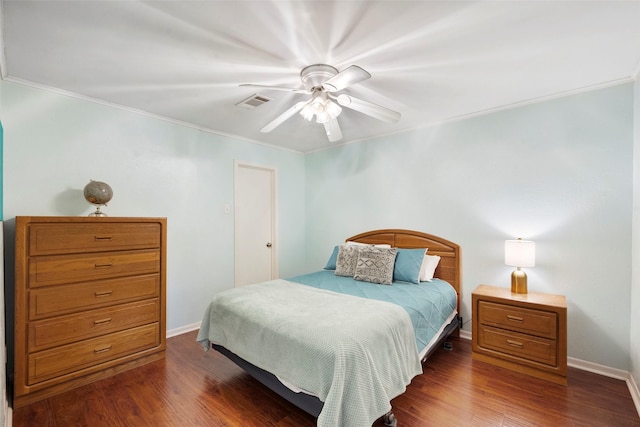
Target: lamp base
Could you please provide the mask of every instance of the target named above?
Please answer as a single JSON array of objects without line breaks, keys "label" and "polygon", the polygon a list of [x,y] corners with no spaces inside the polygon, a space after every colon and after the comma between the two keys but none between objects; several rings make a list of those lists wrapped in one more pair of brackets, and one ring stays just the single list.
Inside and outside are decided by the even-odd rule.
[{"label": "lamp base", "polygon": [[511,277],[511,292],[518,294],[528,294],[527,285],[527,277],[524,271],[518,269],[513,271]]}]

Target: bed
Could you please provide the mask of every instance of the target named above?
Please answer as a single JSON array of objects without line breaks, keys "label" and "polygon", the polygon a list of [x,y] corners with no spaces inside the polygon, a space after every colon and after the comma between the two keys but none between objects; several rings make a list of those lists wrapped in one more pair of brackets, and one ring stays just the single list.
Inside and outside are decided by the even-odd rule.
[{"label": "bed", "polygon": [[[206,350],[213,348],[227,357],[272,390],[318,419],[318,426],[368,426],[381,417],[386,425],[397,424],[389,401],[404,392],[411,379],[422,372],[422,363],[453,334],[457,334],[459,326],[460,250],[458,245],[440,237],[412,230],[386,229],[366,232],[347,238],[346,243],[335,247],[324,269],[304,275],[231,289],[216,295],[204,314],[197,340]],[[429,259],[439,258],[431,281],[425,282],[403,277],[399,265],[417,263],[417,253],[426,248]],[[380,266],[379,256],[386,257],[393,253],[394,273],[391,285],[377,283],[366,274]],[[344,267],[350,253],[360,257],[356,275]],[[372,270],[362,266],[373,259],[376,263]]]}]

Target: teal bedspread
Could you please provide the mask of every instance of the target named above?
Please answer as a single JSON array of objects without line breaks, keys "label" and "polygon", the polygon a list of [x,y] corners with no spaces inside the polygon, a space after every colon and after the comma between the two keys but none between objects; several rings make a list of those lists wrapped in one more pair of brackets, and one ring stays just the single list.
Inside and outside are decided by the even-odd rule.
[{"label": "teal bedspread", "polygon": [[[227,290],[216,295],[205,313],[197,339],[208,350],[212,342],[223,346],[253,364],[318,397],[324,404],[316,425],[322,427],[370,427],[373,422],[391,409],[390,401],[405,391],[412,378],[422,372],[410,317],[405,309],[392,303],[350,295],[340,295],[334,292],[282,280],[273,281]],[[381,285],[367,285],[374,288]]]},{"label": "teal bedspread", "polygon": [[307,274],[293,277],[288,280],[318,288],[361,297],[394,303],[404,308],[409,314],[415,331],[417,348],[422,355],[434,344],[446,324],[450,323],[456,313],[457,305],[457,295],[454,289],[448,282],[438,279],[434,279],[430,282],[423,282],[416,284],[401,282],[395,282],[391,285],[375,285],[365,282],[357,281],[350,277],[336,276],[333,271],[323,270]]}]

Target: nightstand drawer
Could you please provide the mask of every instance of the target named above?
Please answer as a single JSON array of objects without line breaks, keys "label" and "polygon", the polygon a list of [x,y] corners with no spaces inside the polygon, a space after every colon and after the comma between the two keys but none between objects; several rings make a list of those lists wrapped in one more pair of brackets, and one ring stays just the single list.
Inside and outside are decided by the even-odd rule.
[{"label": "nightstand drawer", "polygon": [[552,339],[557,338],[557,317],[556,313],[545,311],[529,309],[485,301],[479,301],[478,308],[479,320],[481,324],[537,336]]},{"label": "nightstand drawer", "polygon": [[482,348],[498,351],[498,352],[545,364],[551,366],[557,366],[557,345],[556,341],[518,333],[483,325],[480,325],[478,333],[478,345]]}]

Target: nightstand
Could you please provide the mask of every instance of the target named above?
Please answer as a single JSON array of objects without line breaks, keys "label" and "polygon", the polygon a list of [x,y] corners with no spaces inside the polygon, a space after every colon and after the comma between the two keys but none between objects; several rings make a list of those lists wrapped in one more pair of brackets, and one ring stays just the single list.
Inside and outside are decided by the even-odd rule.
[{"label": "nightstand", "polygon": [[473,358],[506,368],[565,385],[567,384],[567,312],[566,297],[559,295],[537,293],[517,294],[511,293],[510,289],[480,284],[472,293],[472,338]]}]

